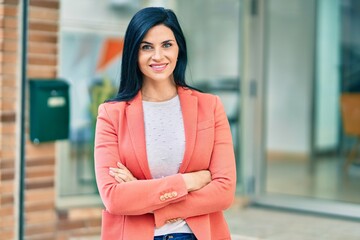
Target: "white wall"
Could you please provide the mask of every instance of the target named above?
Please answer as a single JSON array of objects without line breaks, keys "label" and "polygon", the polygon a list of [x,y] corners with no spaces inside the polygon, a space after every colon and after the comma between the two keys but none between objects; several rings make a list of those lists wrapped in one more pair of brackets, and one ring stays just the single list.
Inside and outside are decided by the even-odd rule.
[{"label": "white wall", "polygon": [[78,0],[74,1],[70,0],[62,0],[61,3],[60,19],[61,31],[79,31],[94,32],[102,34],[123,35],[125,31],[127,24],[130,19],[129,14],[120,14],[116,11],[110,7],[109,1],[103,0]]},{"label": "white wall", "polygon": [[266,93],[267,94],[266,103],[267,115],[266,119],[267,139],[267,151],[299,153],[304,154],[309,153],[310,147],[311,105],[311,96],[314,68],[314,53],[315,1],[311,0],[273,0],[268,2],[268,15],[267,26],[268,30],[267,41],[267,55],[265,64],[266,74],[265,78],[267,82]]},{"label": "white wall", "polygon": [[182,25],[187,42],[189,59],[189,63],[188,80],[192,80],[196,82],[205,80],[218,80],[222,78],[238,78],[239,74],[239,53],[240,41],[239,37],[240,27],[239,21],[240,11],[240,1],[236,0],[199,0],[195,1],[189,0],[179,0],[177,3],[177,13],[181,25]]}]

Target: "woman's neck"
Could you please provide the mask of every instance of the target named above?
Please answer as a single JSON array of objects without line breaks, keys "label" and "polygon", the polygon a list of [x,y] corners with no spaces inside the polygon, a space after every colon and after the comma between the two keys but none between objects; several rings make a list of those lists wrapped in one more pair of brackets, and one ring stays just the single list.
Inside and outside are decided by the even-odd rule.
[{"label": "woman's neck", "polygon": [[177,88],[175,84],[171,84],[171,85],[162,86],[144,85],[141,90],[142,98],[145,101],[157,102],[166,101],[171,99],[177,95]]}]

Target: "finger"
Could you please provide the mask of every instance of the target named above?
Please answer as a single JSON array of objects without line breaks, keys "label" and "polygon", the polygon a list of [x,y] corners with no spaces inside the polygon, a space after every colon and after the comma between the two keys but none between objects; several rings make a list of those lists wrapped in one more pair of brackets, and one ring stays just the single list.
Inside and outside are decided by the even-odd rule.
[{"label": "finger", "polygon": [[114,173],[115,174],[123,174],[132,175],[129,171],[125,169],[113,168],[110,167],[109,170],[110,171]]},{"label": "finger", "polygon": [[121,169],[127,169],[122,163],[118,162],[117,161],[117,166]]},{"label": "finger", "polygon": [[111,167],[108,169],[114,172],[117,172],[121,169],[117,168],[113,168]]},{"label": "finger", "polygon": [[112,169],[115,173],[119,173],[128,175],[132,177],[133,177],[132,173],[125,167],[121,168],[122,169],[118,168],[111,168],[111,171]]},{"label": "finger", "polygon": [[120,183],[124,182],[124,180],[122,179],[117,175],[114,177],[116,181]]},{"label": "finger", "polygon": [[118,176],[123,180],[126,182],[137,180],[131,173],[123,172],[119,172],[121,173],[117,173],[117,177]]},{"label": "finger", "polygon": [[132,177],[133,179],[132,175],[127,174],[129,173],[120,172],[122,173],[118,173],[118,176],[125,182],[127,182],[132,181]]},{"label": "finger", "polygon": [[118,162],[117,163],[118,169],[120,169],[126,172],[130,175],[132,175],[132,174],[127,167],[125,167],[122,163]]},{"label": "finger", "polygon": [[127,182],[128,181],[132,181],[137,180],[127,168],[119,162],[118,163],[118,167],[120,168],[114,168],[110,167],[109,169],[112,173],[114,175],[119,175],[119,176],[122,180]]},{"label": "finger", "polygon": [[122,181],[120,182],[129,181],[130,177],[127,174],[123,173],[115,172],[111,170],[109,171],[109,175],[117,179],[119,179]]},{"label": "finger", "polygon": [[128,175],[132,175],[128,170],[122,169],[116,169],[115,173],[119,174]]},{"label": "finger", "polygon": [[113,176],[114,178],[117,177],[118,179],[122,179],[124,181],[128,181],[131,177],[127,174],[123,172],[113,171],[110,170],[109,173],[109,175]]}]

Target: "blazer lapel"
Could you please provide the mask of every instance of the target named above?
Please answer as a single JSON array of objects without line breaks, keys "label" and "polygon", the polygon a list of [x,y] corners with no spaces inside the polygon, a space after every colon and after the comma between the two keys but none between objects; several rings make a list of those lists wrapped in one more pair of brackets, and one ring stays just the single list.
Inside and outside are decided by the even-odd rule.
[{"label": "blazer lapel", "polygon": [[180,100],[181,107],[183,116],[186,143],[185,147],[185,151],[183,160],[179,170],[180,173],[184,173],[188,166],[195,146],[196,135],[197,131],[197,115],[198,111],[197,104],[197,97],[192,95],[192,91],[189,89],[181,87],[178,87],[178,93]]},{"label": "blazer lapel", "polygon": [[142,101],[140,90],[136,97],[127,103],[129,104],[126,109],[127,121],[129,131],[133,147],[140,166],[144,174],[147,179],[152,179],[148,163],[146,149],[145,131]]}]

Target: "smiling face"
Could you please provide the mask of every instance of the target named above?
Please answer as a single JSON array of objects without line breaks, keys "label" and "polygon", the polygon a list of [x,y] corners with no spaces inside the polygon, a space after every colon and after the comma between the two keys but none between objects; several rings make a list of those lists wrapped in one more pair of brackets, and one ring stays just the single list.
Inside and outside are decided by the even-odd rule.
[{"label": "smiling face", "polygon": [[173,82],[173,72],[176,66],[179,50],[175,37],[171,29],[163,25],[158,25],[151,28],[147,33],[141,43],[140,46],[138,58],[138,64],[139,68],[143,75],[143,81],[147,83],[154,83],[164,81]]}]

